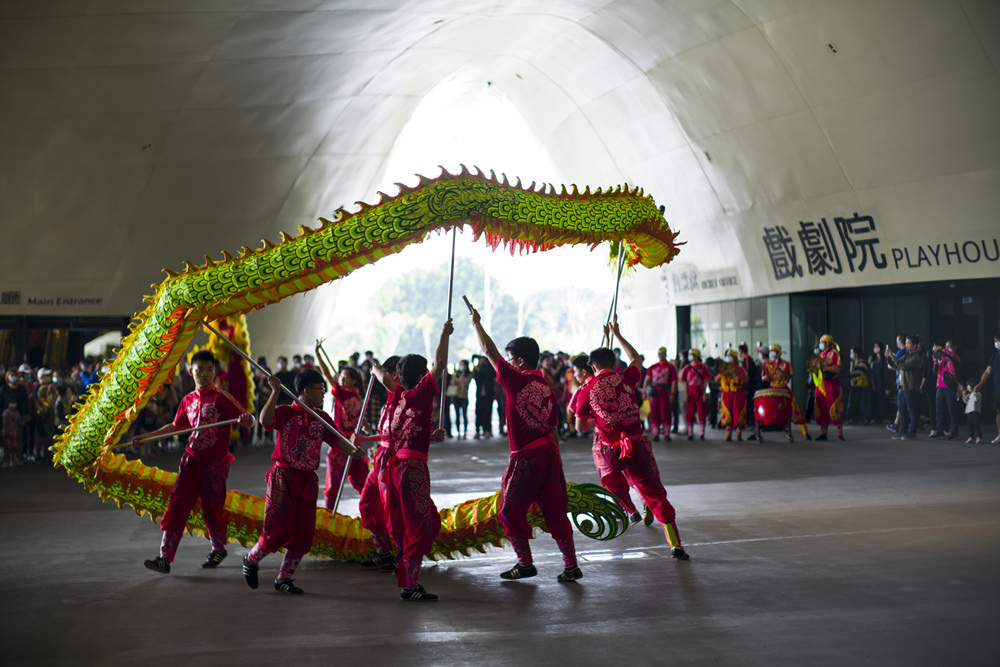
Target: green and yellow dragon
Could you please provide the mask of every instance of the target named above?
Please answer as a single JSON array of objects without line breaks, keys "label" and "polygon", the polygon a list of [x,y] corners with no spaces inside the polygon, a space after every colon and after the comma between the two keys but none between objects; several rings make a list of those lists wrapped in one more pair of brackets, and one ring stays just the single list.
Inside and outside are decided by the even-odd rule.
[{"label": "green and yellow dragon", "polygon": [[[652,268],[672,260],[678,252],[676,237],[651,197],[627,185],[603,191],[527,186],[463,167],[459,174],[443,173],[435,179],[421,177],[414,188],[399,184],[400,193],[392,198],[380,192],[378,204],[361,203],[355,214],[339,208],[333,220],[321,219],[319,228],[300,227],[298,236],[282,234],[280,244],[266,241],[256,251],[244,246],[237,258],[225,251],[218,262],[206,256],[201,267],[188,262],[182,274],[166,270],[167,278],[144,300],[148,307],[134,318],[128,334],[103,380],[86,394],[86,400],[54,443],[55,461],[93,492],[157,519],[165,510],[176,475],[111,452],[147,402],[170,377],[202,323],[253,311],[329,282],[423,240],[431,232],[466,226],[495,249],[502,244],[524,251],[541,251],[567,244],[597,245],[609,240],[613,256],[623,251],[626,265]],[[498,519],[499,493],[441,510],[442,528],[431,558],[450,557],[505,543]],[[620,533],[626,518],[612,495],[593,484],[570,484],[570,508],[578,528],[593,538],[608,539]],[[313,556],[359,560],[372,552],[371,538],[358,519],[319,509]],[[255,542],[262,526],[264,500],[230,490],[226,502],[230,538],[246,546]],[[188,532],[206,534],[198,505],[188,523]],[[537,509],[530,518],[535,526],[544,527]]]}]

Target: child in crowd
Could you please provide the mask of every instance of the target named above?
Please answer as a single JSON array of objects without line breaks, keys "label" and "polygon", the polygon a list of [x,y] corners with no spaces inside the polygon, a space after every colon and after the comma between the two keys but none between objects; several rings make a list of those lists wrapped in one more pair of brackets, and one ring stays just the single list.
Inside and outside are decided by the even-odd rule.
[{"label": "child in crowd", "polygon": [[981,436],[980,413],[982,405],[982,394],[976,390],[976,380],[969,380],[966,384],[965,389],[962,393],[962,399],[965,404],[965,412],[970,434],[969,438],[965,442],[968,444],[981,444]]},{"label": "child in crowd", "polygon": [[163,533],[159,556],[143,562],[148,569],[165,574],[169,573],[180,540],[195,502],[200,498],[202,515],[211,543],[211,551],[201,567],[214,568],[226,557],[227,527],[223,512],[229,469],[233,456],[229,451],[231,424],[208,429],[214,423],[239,418],[240,427],[249,427],[254,421],[229,393],[216,388],[214,383],[216,372],[216,358],[207,350],[201,350],[192,355],[189,371],[194,380],[196,389],[181,400],[174,421],[144,437],[154,439],[182,430],[200,428],[189,439],[180,463],[177,478],[160,525]]},{"label": "child in crowd", "polygon": [[301,559],[311,548],[315,531],[318,484],[317,470],[323,441],[350,457],[361,458],[361,450],[344,442],[305,409],[302,405],[312,408],[322,419],[332,425],[333,421],[321,408],[327,386],[321,374],[313,369],[304,369],[295,377],[295,389],[301,404],[277,406],[278,396],[281,392],[281,382],[274,374],[267,379],[271,392],[260,413],[260,422],[266,431],[277,431],[275,446],[271,457],[274,462],[268,472],[263,528],[257,542],[243,560],[243,576],[250,589],[257,589],[259,563],[268,554],[285,547],[285,553],[273,588],[279,592],[295,595],[304,593],[302,589],[294,585],[293,575]]}]

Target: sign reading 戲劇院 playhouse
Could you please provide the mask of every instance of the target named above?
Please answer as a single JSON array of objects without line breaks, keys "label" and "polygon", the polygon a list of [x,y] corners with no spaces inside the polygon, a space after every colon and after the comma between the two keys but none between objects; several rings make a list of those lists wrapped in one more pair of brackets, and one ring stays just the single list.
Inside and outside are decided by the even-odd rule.
[{"label": "sign reading \u6232\u5287\u9662 playhouse", "polygon": [[[908,228],[903,236],[885,234],[873,216],[854,213],[849,216],[831,216],[789,224],[765,224],[755,230],[738,230],[740,256],[747,263],[719,271],[715,266],[710,272],[692,263],[671,264],[665,268],[662,281],[669,301],[680,304],[706,302],[759,295],[898,283],[994,277],[1000,274],[1000,236],[957,230],[946,225],[922,229]],[[689,256],[695,248],[693,244],[684,250]],[[681,259],[691,261],[682,251]]]}]

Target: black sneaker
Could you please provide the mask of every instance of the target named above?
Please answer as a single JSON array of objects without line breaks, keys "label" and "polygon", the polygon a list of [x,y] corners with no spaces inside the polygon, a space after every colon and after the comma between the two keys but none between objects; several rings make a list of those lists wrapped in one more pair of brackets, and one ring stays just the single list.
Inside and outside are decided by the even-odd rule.
[{"label": "black sneaker", "polygon": [[690,441],[694,439],[694,438],[693,434],[688,434],[687,439]]},{"label": "black sneaker", "polygon": [[367,568],[380,568],[387,564],[394,564],[394,559],[391,553],[380,554],[376,553],[372,558],[361,562],[361,566]]},{"label": "black sneaker", "polygon": [[557,581],[562,582],[568,582],[575,581],[583,577],[582,573],[578,565],[575,565],[570,567],[565,568],[563,572],[557,576]]},{"label": "black sneaker", "polygon": [[666,439],[664,440],[668,442],[672,441],[670,433],[668,433],[663,437]]},{"label": "black sneaker", "polygon": [[729,435],[727,435],[725,439],[726,442],[730,442],[732,441],[732,437],[731,434]]},{"label": "black sneaker", "polygon": [[671,558],[682,560],[689,560],[690,556],[686,552],[683,547],[671,547],[670,554]]},{"label": "black sneaker", "polygon": [[518,563],[509,570],[501,573],[500,578],[507,580],[513,580],[537,576],[537,569],[532,563],[524,567]]},{"label": "black sneaker", "polygon": [[397,574],[398,572],[398,566],[394,559],[386,563],[381,566],[378,571],[382,573]]},{"label": "black sneaker", "polygon": [[405,588],[401,591],[400,596],[403,601],[433,601],[438,600],[438,596],[427,592],[423,589],[422,585],[418,585],[416,588]]},{"label": "black sneaker", "polygon": [[287,578],[275,579],[274,586],[275,590],[286,594],[295,595],[303,594],[304,590],[294,585],[294,580]]},{"label": "black sneaker", "polygon": [[654,515],[647,504],[644,508],[644,516],[643,521],[644,525],[648,526],[652,524],[654,519]]},{"label": "black sneaker", "polygon": [[168,574],[170,571],[171,562],[161,557],[157,557],[153,559],[144,561],[144,566],[148,569],[164,574]]},{"label": "black sneaker", "polygon": [[258,576],[259,564],[250,562],[247,556],[244,556],[242,560],[242,565],[244,580],[251,589],[258,589]]},{"label": "black sneaker", "polygon": [[215,568],[227,557],[228,553],[225,548],[218,550],[212,550],[200,567],[204,568]]},{"label": "black sneaker", "polygon": [[700,441],[705,441],[705,439],[706,439],[704,434],[703,433],[700,437]]},{"label": "black sneaker", "polygon": [[813,440],[812,436],[808,433],[807,434],[806,432],[805,437],[807,441],[811,441]]},{"label": "black sneaker", "polygon": [[846,441],[845,436],[844,438],[843,434],[838,434],[838,440],[842,441]]},{"label": "black sneaker", "polygon": [[821,434],[815,438],[815,441],[827,441],[827,434]]},{"label": "black sneaker", "polygon": [[629,521],[630,525],[635,525],[642,521],[642,517],[638,511],[629,514]]}]

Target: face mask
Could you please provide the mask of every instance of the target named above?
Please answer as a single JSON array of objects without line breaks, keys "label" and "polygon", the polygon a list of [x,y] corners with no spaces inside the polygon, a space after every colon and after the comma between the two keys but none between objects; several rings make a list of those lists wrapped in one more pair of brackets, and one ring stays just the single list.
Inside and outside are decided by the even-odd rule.
[{"label": "face mask", "polygon": [[777,352],[773,351],[772,350],[769,354],[769,359],[774,360],[778,359],[777,358]]},{"label": "face mask", "polygon": [[61,381],[61,377],[59,376],[54,376],[53,378],[53,382],[57,384]]},{"label": "face mask", "polygon": [[737,361],[736,357],[731,356],[729,357],[728,358],[729,362],[735,365],[737,362]]},{"label": "face mask", "polygon": [[873,351],[876,355],[880,354],[881,350],[879,349],[881,348],[875,347]]},{"label": "face mask", "polygon": [[821,341],[819,344],[819,349],[822,351],[826,349],[826,343]]},{"label": "face mask", "polygon": [[994,345],[997,350],[1000,350],[1000,341],[995,341]]},{"label": "face mask", "polygon": [[[690,362],[694,362],[695,358],[693,355],[688,355],[688,361]],[[1000,347],[997,348],[1000,349]]]},{"label": "face mask", "polygon": [[855,354],[852,352],[850,355],[850,359],[853,360],[855,359]]}]

